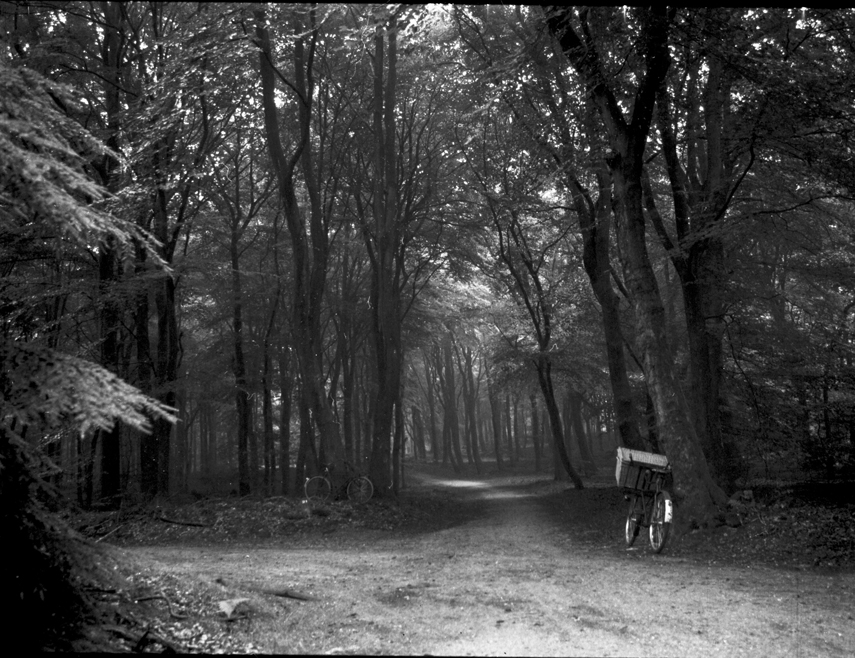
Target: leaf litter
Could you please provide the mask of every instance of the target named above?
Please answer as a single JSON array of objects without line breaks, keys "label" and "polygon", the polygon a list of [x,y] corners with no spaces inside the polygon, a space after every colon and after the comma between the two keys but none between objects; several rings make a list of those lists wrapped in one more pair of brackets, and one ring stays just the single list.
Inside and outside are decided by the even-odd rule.
[{"label": "leaf litter", "polygon": [[[311,542],[341,535],[341,541],[347,541],[347,528],[384,531],[441,526],[456,514],[454,499],[422,489],[404,494],[399,500],[375,500],[359,507],[343,500],[316,506],[293,498],[207,498],[193,503],[129,508],[113,512],[77,513],[72,519],[80,533],[116,546],[171,544],[214,545],[303,538]],[[736,527],[723,525],[690,533],[666,551],[675,558],[708,563],[808,569],[814,568],[855,569],[855,504],[850,500],[815,500],[782,488],[732,506],[740,521]],[[231,589],[225,582],[205,582],[149,569],[128,571],[124,556],[117,559],[117,569],[124,572],[126,587],[103,595],[104,603],[115,608],[115,622],[133,631],[112,637],[110,646],[125,651],[177,650],[194,653],[255,653],[259,651],[248,632],[258,611],[244,591]],[[559,482],[535,485],[542,495],[541,502],[565,519],[568,529],[583,530],[587,542],[622,550],[621,534],[625,504],[616,488],[590,488],[583,491],[571,491]]]}]

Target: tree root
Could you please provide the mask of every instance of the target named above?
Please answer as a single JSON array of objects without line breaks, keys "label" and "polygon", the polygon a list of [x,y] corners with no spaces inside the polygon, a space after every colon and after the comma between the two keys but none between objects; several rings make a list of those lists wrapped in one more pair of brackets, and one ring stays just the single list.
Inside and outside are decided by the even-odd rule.
[{"label": "tree root", "polygon": [[174,619],[180,620],[184,620],[188,618],[188,615],[181,615],[173,612],[172,608],[171,603],[168,598],[162,595],[155,595],[134,599],[138,603],[145,601],[154,600],[162,600],[166,602],[170,616]]}]

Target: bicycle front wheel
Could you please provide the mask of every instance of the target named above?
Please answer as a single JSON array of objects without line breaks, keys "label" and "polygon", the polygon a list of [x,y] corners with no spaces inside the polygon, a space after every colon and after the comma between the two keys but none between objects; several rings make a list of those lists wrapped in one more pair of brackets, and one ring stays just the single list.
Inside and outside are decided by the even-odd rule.
[{"label": "bicycle front wheel", "polygon": [[330,497],[331,491],[331,484],[324,476],[315,476],[306,480],[304,489],[306,498],[310,502],[317,503],[324,502]]},{"label": "bicycle front wheel", "polygon": [[639,533],[639,526],[640,518],[643,513],[643,500],[640,496],[633,494],[630,499],[626,521],[625,530],[625,540],[628,547],[632,546]]},{"label": "bicycle front wheel", "polygon": [[669,492],[661,491],[655,496],[653,513],[649,531],[650,544],[652,548],[656,553],[660,553],[665,546],[669,535],[673,511],[673,505]]},{"label": "bicycle front wheel", "polygon": [[373,496],[373,485],[369,478],[361,476],[351,480],[348,484],[346,492],[349,500],[356,503],[365,503]]}]

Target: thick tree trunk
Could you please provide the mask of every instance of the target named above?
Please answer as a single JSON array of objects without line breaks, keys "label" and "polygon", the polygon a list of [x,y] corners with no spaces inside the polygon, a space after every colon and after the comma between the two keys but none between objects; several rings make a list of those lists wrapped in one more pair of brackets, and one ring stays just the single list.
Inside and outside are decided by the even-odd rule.
[{"label": "thick tree trunk", "polygon": [[412,405],[411,410],[412,415],[413,433],[414,457],[421,461],[426,461],[425,429],[421,411],[418,406]]},{"label": "thick tree trunk", "polygon": [[[173,386],[177,376],[178,347],[177,340],[177,326],[175,314],[174,283],[168,275],[160,278],[155,294],[158,335],[154,390],[158,399],[170,407],[175,407],[177,397]],[[162,419],[154,419],[150,442],[154,449],[149,455],[148,467],[155,472],[148,472],[148,483],[154,485],[151,495],[166,496],[169,491],[171,423]]]},{"label": "thick tree trunk", "polygon": [[[149,329],[149,289],[145,287],[137,294],[135,316],[135,330],[137,363],[137,371],[135,382],[138,388],[143,392],[149,395],[153,394],[152,363]],[[157,494],[157,437],[152,434],[142,434],[139,439],[140,455],[140,479],[141,492],[144,498],[151,499]],[[138,247],[135,273],[138,278],[146,270],[145,263],[145,252]]]},{"label": "thick tree trunk", "polygon": [[455,371],[453,363],[453,347],[451,333],[447,331],[443,337],[442,348],[444,372],[444,395],[445,409],[450,437],[450,446],[458,469],[462,467],[463,463],[460,441],[460,433],[459,418],[456,400],[456,384]]},{"label": "thick tree trunk", "polygon": [[304,479],[321,473],[322,466],[328,463],[325,454],[318,454],[314,439],[314,432],[311,415],[311,403],[305,392],[301,391],[298,397],[298,403],[300,423],[300,434],[296,472],[296,479],[295,486],[301,491]]},{"label": "thick tree trunk", "polygon": [[592,203],[587,193],[575,179],[571,179],[570,186],[575,192],[574,198],[583,240],[583,263],[596,297],[600,305],[614,412],[622,446],[640,450],[644,448],[638,425],[638,417],[634,407],[632,391],[627,374],[623,332],[620,324],[619,300],[611,285],[611,265],[609,253],[610,220],[612,212],[611,179],[604,171],[598,174],[599,190],[597,201]]},{"label": "thick tree trunk", "polygon": [[626,283],[636,311],[637,339],[649,388],[659,422],[660,440],[674,468],[674,485],[677,502],[681,509],[678,520],[680,530],[685,531],[691,524],[705,524],[726,501],[725,493],[713,482],[677,379],[667,341],[664,309],[647,251],[642,196],[642,177],[643,157],[652,118],[656,94],[669,66],[668,38],[670,27],[669,9],[655,8],[645,10],[639,42],[643,44],[646,70],[635,96],[629,124],[605,79],[597,52],[581,41],[571,24],[571,10],[559,8],[551,12],[547,22],[568,58],[584,79],[609,135],[611,151],[609,163],[613,181]]},{"label": "thick tree trunk", "polygon": [[503,468],[503,462],[501,444],[502,430],[500,401],[497,393],[494,389],[494,387],[488,380],[488,394],[491,416],[491,424],[493,436],[494,452],[496,460],[497,466],[500,470]]},{"label": "thick tree trunk", "polygon": [[[378,388],[375,406],[370,474],[381,493],[389,487],[391,446],[393,427],[393,408],[400,395],[402,363],[401,348],[401,310],[399,278],[400,221],[398,203],[395,119],[397,60],[397,17],[392,15],[387,26],[377,25],[375,34],[373,123],[375,139],[374,196],[373,216],[374,224],[373,241],[368,245],[372,268],[372,295],[373,325]],[[384,32],[388,43],[384,60]]]},{"label": "thick tree trunk", "polygon": [[246,376],[246,366],[244,358],[241,281],[239,262],[239,251],[237,226],[233,226],[230,243],[232,292],[232,326],[233,358],[232,362],[235,390],[236,417],[238,426],[237,439],[238,473],[238,495],[247,496],[251,491],[249,452],[250,415],[248,386]]},{"label": "thick tree trunk", "polygon": [[551,364],[545,355],[541,355],[536,364],[538,379],[550,422],[553,444],[561,464],[564,469],[577,489],[583,489],[584,485],[580,477],[571,464],[564,440],[559,406],[556,397],[551,376]]},{"label": "thick tree trunk", "polygon": [[436,383],[435,370],[430,361],[430,355],[428,350],[423,350],[423,361],[425,368],[425,373],[426,383],[425,390],[428,407],[428,428],[433,462],[436,463],[440,460],[440,444],[436,426],[436,413],[435,390]]},{"label": "thick tree trunk", "polygon": [[531,418],[531,431],[535,460],[535,471],[539,473],[541,466],[541,440],[542,432],[539,423],[539,413],[537,405],[536,396],[532,393],[530,396]]},{"label": "thick tree trunk", "polygon": [[591,453],[589,440],[582,419],[582,395],[577,391],[569,389],[567,394],[568,410],[568,421],[575,435],[580,454],[580,458],[586,473],[592,475],[596,474],[597,470],[596,464]]},{"label": "thick tree trunk", "polygon": [[623,219],[622,236],[626,261],[627,283],[634,301],[639,335],[637,340],[642,354],[644,369],[656,413],[660,444],[674,467],[674,484],[677,501],[681,506],[681,529],[685,530],[691,523],[705,523],[726,501],[725,494],[712,479],[674,369],[673,358],[668,347],[665,331],[665,316],[652,267],[646,250],[644,217],[642,213],[640,170],[637,175],[632,168],[618,167],[615,172],[616,189],[621,197],[620,212]]},{"label": "thick tree trunk", "polygon": [[[100,246],[99,255],[99,289],[101,306],[100,321],[101,345],[101,365],[119,375],[119,329],[120,315],[118,305],[115,300],[114,286],[118,278],[116,252],[110,243]],[[102,503],[112,507],[117,505],[121,486],[120,469],[121,422],[117,421],[111,431],[97,430],[101,441],[100,496]]]},{"label": "thick tree trunk", "polygon": [[[343,443],[345,459],[354,464],[356,463],[356,453],[354,447],[354,424],[356,388],[355,384],[356,366],[354,360],[356,351],[353,346],[353,340],[351,322],[348,310],[342,310],[340,314],[338,337],[339,344],[340,366],[342,377],[341,389],[342,393],[342,421]],[[345,257],[345,270],[346,268],[346,255]]]},{"label": "thick tree trunk", "polygon": [[508,449],[511,465],[516,465],[520,456],[520,452],[518,438],[518,434],[516,430],[516,415],[517,405],[515,400],[513,407],[513,416],[512,412],[511,397],[510,393],[505,393],[505,427]]},{"label": "thick tree trunk", "polygon": [[[107,238],[98,249],[99,273],[101,353],[101,365],[119,375],[119,335],[121,316],[114,287],[120,277],[119,264],[113,238]],[[120,42],[121,12],[118,3],[103,4],[104,16],[104,40],[102,50],[102,62],[104,66],[104,94],[108,134],[106,145],[115,152],[119,152],[120,116],[121,111],[119,75],[122,63]],[[117,421],[110,432],[100,431],[101,447],[101,500],[111,506],[117,505],[121,487],[120,468],[121,422]],[[114,195],[120,187],[118,160],[110,156],[105,156],[103,172],[103,184]]]},{"label": "thick tree trunk", "polygon": [[[280,443],[280,455],[279,462],[280,466],[282,495],[288,495],[291,491],[289,486],[290,464],[290,454],[291,434],[290,430],[292,403],[293,377],[287,345],[280,345],[279,355],[280,411],[280,429],[279,433]],[[299,482],[296,482],[295,488],[299,488]]]},{"label": "thick tree trunk", "polygon": [[404,485],[404,472],[403,468],[404,446],[404,429],[405,421],[402,402],[403,395],[400,395],[395,404],[395,423],[393,440],[392,445],[392,472],[391,485],[392,491],[396,496]]},{"label": "thick tree trunk", "polygon": [[[310,34],[316,36],[316,25],[305,33],[295,14],[293,54],[294,88],[298,93],[298,121],[295,130],[299,136],[293,152],[287,158],[280,137],[280,127],[275,97],[276,77],[269,34],[266,25],[266,11],[260,9],[255,11],[257,36],[260,47],[259,60],[266,139],[277,181],[280,200],[291,238],[294,284],[294,297],[292,309],[294,345],[301,376],[302,401],[311,408],[311,416],[319,430],[326,459],[333,463],[343,462],[344,451],[338,424],[334,416],[325,386],[322,358],[324,349],[320,318],[329,251],[327,230],[323,223],[317,180],[312,161],[310,137],[312,124],[311,109],[314,89],[308,89],[312,81],[313,50],[306,57],[305,42]],[[299,162],[302,168],[310,203],[311,240],[307,231],[303,212],[298,202],[294,170]],[[301,431],[302,440],[308,440],[308,435]],[[309,48],[314,49],[314,39]]]},{"label": "thick tree trunk", "polygon": [[[733,184],[733,166],[725,163],[731,158],[724,146],[724,134],[731,92],[730,78],[725,74],[723,59],[714,55],[706,60],[707,78],[703,94],[703,123],[700,117],[700,98],[690,107],[688,120],[690,136],[688,145],[691,176],[680,166],[667,87],[661,84],[657,94],[658,125],[663,145],[662,149],[671,185],[677,241],[691,245],[686,252],[674,249],[655,204],[653,194],[645,180],[645,203],[663,244],[672,254],[672,261],[681,281],[690,354],[689,384],[689,401],[696,430],[716,480],[731,485],[736,472],[734,468],[735,449],[722,432],[720,406],[721,371],[723,366],[722,343],[724,333],[722,291],[725,275],[724,251],[721,238],[712,230],[723,216],[730,198],[728,192]],[[703,148],[696,148],[697,139],[702,141]],[[689,93],[696,92],[696,86],[692,83]]]},{"label": "thick tree trunk", "polygon": [[472,351],[465,347],[461,347],[463,361],[459,363],[465,410],[465,422],[467,441],[467,447],[471,462],[475,464],[476,472],[480,475],[482,471],[482,466],[478,441],[478,420],[476,390],[473,372]]},{"label": "thick tree trunk", "polygon": [[271,358],[268,352],[269,345],[265,343],[264,350],[262,380],[262,406],[263,428],[263,482],[266,496],[274,495],[276,466],[276,459],[273,426],[273,412],[271,382]]}]

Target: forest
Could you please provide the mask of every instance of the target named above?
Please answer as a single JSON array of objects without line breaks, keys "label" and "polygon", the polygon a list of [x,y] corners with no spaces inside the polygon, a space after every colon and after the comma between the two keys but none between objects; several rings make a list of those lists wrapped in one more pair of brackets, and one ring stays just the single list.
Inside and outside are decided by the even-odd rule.
[{"label": "forest", "polygon": [[589,475],[612,468],[617,445],[666,454],[673,466],[673,486],[683,528],[706,527],[736,489],[754,481],[835,481],[855,476],[855,369],[852,362],[855,295],[855,100],[855,14],[851,9],[602,7],[26,1],[0,3],[0,288],[3,498],[16,501],[3,524],[20,523],[39,486],[86,509],[108,509],[178,495],[301,496],[303,480],[329,464],[347,464],[371,477],[378,495],[392,498],[405,485],[407,460],[440,462],[470,475],[526,460],[581,489]]}]

